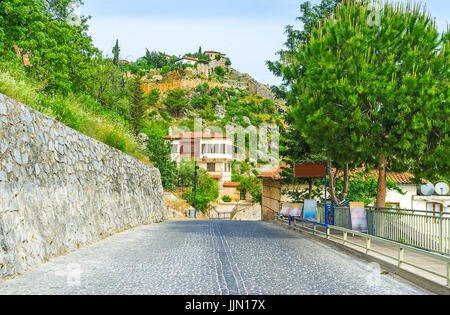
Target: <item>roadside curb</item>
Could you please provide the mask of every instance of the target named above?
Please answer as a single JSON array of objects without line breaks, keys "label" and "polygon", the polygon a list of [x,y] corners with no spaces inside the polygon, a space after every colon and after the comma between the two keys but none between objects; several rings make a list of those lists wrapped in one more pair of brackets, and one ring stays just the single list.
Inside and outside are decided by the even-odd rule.
[{"label": "roadside curb", "polygon": [[319,236],[308,233],[304,233],[300,227],[290,227],[272,220],[272,224],[294,231],[298,232],[312,240],[318,241],[345,254],[366,262],[374,262],[379,264],[386,271],[399,277],[422,289],[424,289],[434,294],[443,295],[450,295],[450,289],[433,281],[399,267],[386,261],[364,253],[355,249],[351,248],[330,240],[328,240]]}]

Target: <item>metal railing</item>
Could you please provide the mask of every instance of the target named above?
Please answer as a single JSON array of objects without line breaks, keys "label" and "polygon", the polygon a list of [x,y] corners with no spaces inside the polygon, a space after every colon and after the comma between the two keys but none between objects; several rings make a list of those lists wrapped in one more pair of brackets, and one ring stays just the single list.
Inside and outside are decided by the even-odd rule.
[{"label": "metal railing", "polygon": [[[280,221],[284,224],[297,228],[301,228],[314,234],[325,238],[329,240],[336,240],[341,241],[344,246],[352,245],[364,249],[366,254],[375,253],[394,260],[399,268],[401,268],[405,265],[410,266],[441,278],[445,279],[447,288],[450,288],[450,257],[428,251],[376,236],[364,233],[357,232],[349,229],[337,226],[325,224],[325,223],[306,220],[297,217],[293,217],[277,214],[275,217],[277,221]],[[404,255],[405,251],[409,251],[430,258],[440,261],[445,263],[446,269],[446,274],[442,274],[429,268],[418,265],[406,260]],[[393,256],[381,251],[376,250],[371,247],[372,241],[374,241],[397,248],[397,255]],[[349,234],[365,239],[364,245],[359,244],[349,240]]]},{"label": "metal railing", "polygon": [[[415,210],[384,208],[366,207],[368,234],[415,247],[444,254],[450,255],[450,213]],[[351,221],[349,208],[343,207],[336,207],[334,210],[335,226],[351,229]]]},{"label": "metal railing", "polygon": [[[210,210],[210,219],[217,220],[230,220],[231,214],[231,212],[220,212],[215,208],[214,208]],[[213,214],[215,215],[212,215]]]},{"label": "metal railing", "polygon": [[[416,210],[385,208],[366,207],[368,234],[410,246],[443,254],[450,255],[450,213],[446,212],[435,212]],[[334,226],[352,230],[352,227],[349,207],[334,207],[332,213]],[[328,224],[325,218],[325,209],[324,205],[318,205],[317,210],[317,223],[321,223]]]}]

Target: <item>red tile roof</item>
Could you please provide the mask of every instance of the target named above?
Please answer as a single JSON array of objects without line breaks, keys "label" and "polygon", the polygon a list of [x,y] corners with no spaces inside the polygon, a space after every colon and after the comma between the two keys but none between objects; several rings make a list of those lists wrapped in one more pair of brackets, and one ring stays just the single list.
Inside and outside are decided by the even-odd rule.
[{"label": "red tile roof", "polygon": [[182,58],[185,59],[195,61],[199,61],[199,59],[190,57],[186,57]]},{"label": "red tile roof", "polygon": [[215,175],[209,174],[209,177],[213,179],[218,179],[222,178],[222,175]]},{"label": "red tile roof", "polygon": [[200,138],[204,139],[208,139],[219,138],[226,139],[228,138],[224,135],[219,133],[213,133],[195,132],[189,132],[185,133],[181,133],[181,134],[164,137],[164,139],[168,140],[179,139],[190,139],[188,138],[195,139]]},{"label": "red tile roof", "polygon": [[[403,184],[410,184],[414,183],[413,179],[415,179],[413,175],[409,173],[405,173],[387,172],[386,175],[387,179],[396,183]],[[281,174],[283,168],[290,168],[290,165],[284,165],[270,171],[264,172],[257,177],[276,180],[280,180],[281,178],[280,174]],[[378,179],[378,170],[372,170],[362,178],[366,179],[373,178]],[[350,171],[350,175],[356,175],[357,172],[362,172],[365,170],[360,168],[355,170]],[[341,170],[338,174],[338,177],[343,175]]]},{"label": "red tile roof", "polygon": [[257,176],[260,178],[272,179],[277,180],[281,179],[281,177],[280,175],[284,167],[285,168],[289,168],[289,166],[287,165],[284,165],[280,166],[275,169],[269,171],[263,172],[259,175]]},{"label": "red tile roof", "polygon": [[223,182],[223,187],[238,187],[240,184],[240,182],[225,182],[224,184]]}]

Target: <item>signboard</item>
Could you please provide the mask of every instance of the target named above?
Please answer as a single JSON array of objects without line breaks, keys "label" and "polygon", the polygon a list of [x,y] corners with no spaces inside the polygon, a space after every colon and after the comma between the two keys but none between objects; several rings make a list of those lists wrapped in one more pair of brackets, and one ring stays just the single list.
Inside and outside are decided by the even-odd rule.
[{"label": "signboard", "polygon": [[326,176],[326,166],[325,164],[315,163],[307,163],[303,164],[295,164],[294,169],[294,177],[297,178],[322,178]]},{"label": "signboard", "polygon": [[317,221],[317,201],[315,200],[305,200],[304,202],[304,206],[303,211],[304,219],[312,221]]},{"label": "signboard", "polygon": [[350,214],[351,218],[352,230],[360,232],[368,232],[367,219],[367,217],[364,203],[352,202],[350,202]]},{"label": "signboard", "polygon": [[288,215],[296,217],[301,217],[302,215],[303,205],[302,203],[298,203],[296,204],[283,204],[282,207],[281,214],[286,215]]}]

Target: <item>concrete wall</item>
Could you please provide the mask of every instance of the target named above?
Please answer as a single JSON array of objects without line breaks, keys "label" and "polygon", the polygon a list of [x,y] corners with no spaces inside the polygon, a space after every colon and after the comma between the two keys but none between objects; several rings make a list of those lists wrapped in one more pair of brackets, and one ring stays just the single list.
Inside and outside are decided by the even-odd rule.
[{"label": "concrete wall", "polygon": [[244,209],[243,209],[236,214],[234,218],[234,220],[241,221],[261,221],[262,219],[262,212],[261,205],[259,204],[254,204]]},{"label": "concrete wall", "polygon": [[280,212],[281,190],[281,185],[279,181],[264,178],[263,181],[262,205],[262,221],[273,221],[275,213]]},{"label": "concrete wall", "polygon": [[0,94],[0,280],[21,273],[46,261],[50,258],[60,255],[113,234],[139,225],[162,221],[168,218],[159,171],[117,150],[85,136],[44,115]]}]

